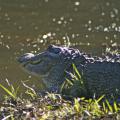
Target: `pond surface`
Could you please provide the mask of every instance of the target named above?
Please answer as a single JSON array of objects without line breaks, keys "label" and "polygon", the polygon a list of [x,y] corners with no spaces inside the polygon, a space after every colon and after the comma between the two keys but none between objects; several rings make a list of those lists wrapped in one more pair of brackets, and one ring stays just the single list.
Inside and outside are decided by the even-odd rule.
[{"label": "pond surface", "polygon": [[[18,86],[23,81],[27,81],[26,84],[33,85],[38,89],[42,87],[41,81],[37,78],[28,74],[22,70],[17,62],[17,57],[24,53],[29,52],[37,53],[44,50],[49,44],[64,45],[73,47],[86,52],[91,53],[95,55],[99,55],[103,52],[102,45],[105,44],[120,44],[120,0],[0,0],[0,84],[6,85],[5,79],[8,79],[13,85]],[[4,91],[0,88],[1,93]]]}]

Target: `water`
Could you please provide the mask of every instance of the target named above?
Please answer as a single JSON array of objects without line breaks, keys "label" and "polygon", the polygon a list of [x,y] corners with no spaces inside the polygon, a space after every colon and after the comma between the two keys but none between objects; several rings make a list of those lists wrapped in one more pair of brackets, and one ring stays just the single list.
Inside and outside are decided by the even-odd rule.
[{"label": "water", "polygon": [[[24,53],[29,52],[37,53],[44,50],[49,44],[63,45],[70,46],[77,48],[88,53],[100,55],[102,51],[102,44],[108,44],[115,43],[119,45],[120,43],[120,2],[119,0],[91,0],[93,1],[87,0],[0,0],[0,83],[6,86],[5,80],[8,79],[13,85],[18,86],[23,81],[28,81],[25,83],[38,89],[42,87],[41,81],[37,78],[26,73],[20,68],[17,62],[17,57]],[[3,92],[4,91],[0,89]]]}]

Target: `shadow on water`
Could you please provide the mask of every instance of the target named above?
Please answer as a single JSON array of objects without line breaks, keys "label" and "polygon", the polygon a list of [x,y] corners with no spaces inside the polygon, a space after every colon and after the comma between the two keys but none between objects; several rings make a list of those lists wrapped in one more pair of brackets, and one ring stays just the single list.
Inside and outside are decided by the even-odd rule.
[{"label": "shadow on water", "polygon": [[120,0],[91,0],[93,1],[85,0],[51,0],[53,1],[47,0],[0,0],[0,83],[5,84],[6,77],[12,83],[16,85],[20,84],[20,80],[31,80],[27,83],[31,85],[35,84],[36,88],[43,86],[37,77],[31,76],[23,71],[19,66],[16,60],[18,56],[26,52],[31,52],[36,53],[45,49],[49,44],[53,44],[71,46],[92,54],[100,55],[102,51],[102,44],[109,44],[113,43],[120,44],[120,13],[119,15],[120,9]]}]

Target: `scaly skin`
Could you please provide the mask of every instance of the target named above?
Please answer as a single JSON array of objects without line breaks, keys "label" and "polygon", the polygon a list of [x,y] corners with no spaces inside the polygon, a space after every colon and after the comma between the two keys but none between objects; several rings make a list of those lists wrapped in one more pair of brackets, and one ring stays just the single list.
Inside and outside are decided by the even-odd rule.
[{"label": "scaly skin", "polygon": [[27,53],[20,57],[18,60],[22,65],[29,73],[34,74],[41,77],[46,87],[47,92],[48,91],[57,91],[59,92],[61,85],[65,80],[66,76],[67,77],[71,78],[70,73],[73,72],[72,64],[74,63],[80,73],[83,73],[84,82],[86,91],[88,93],[83,93],[83,95],[90,96],[90,97],[94,95],[95,93],[97,97],[104,94],[109,95],[119,95],[120,85],[120,55],[118,54],[110,56],[104,56],[103,58],[97,57],[92,57],[89,55],[80,52],[79,50],[71,48],[65,47],[59,47],[54,45],[50,45],[45,51],[36,55],[35,55],[31,53]]}]

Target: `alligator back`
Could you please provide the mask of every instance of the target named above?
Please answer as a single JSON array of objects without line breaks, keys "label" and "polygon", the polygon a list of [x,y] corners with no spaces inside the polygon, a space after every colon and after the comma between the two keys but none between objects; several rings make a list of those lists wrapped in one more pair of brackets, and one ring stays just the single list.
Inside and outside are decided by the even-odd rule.
[{"label": "alligator back", "polygon": [[99,62],[87,63],[83,72],[87,91],[88,91],[89,95],[91,95],[95,94],[97,96],[103,95],[104,94],[108,96],[111,95],[120,95],[120,63],[118,62],[113,62],[101,61],[103,62]]}]

